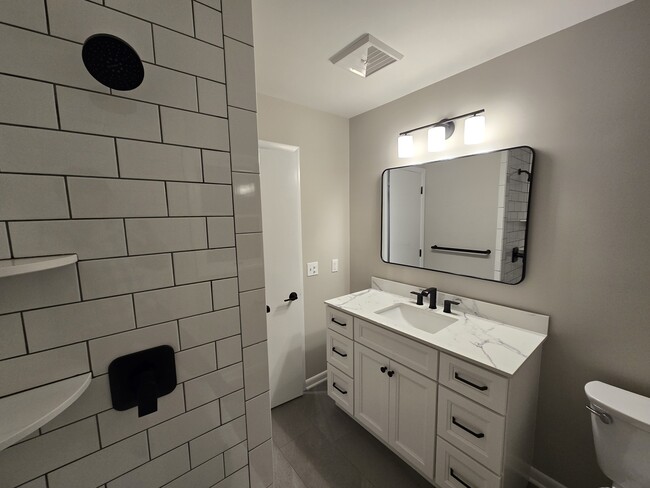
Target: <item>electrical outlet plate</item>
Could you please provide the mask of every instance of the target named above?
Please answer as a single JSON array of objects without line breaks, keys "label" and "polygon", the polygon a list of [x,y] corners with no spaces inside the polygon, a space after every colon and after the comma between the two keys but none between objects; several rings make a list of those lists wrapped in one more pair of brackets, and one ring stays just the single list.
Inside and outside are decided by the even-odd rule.
[{"label": "electrical outlet plate", "polygon": [[318,262],[311,262],[307,263],[307,276],[313,276],[318,275]]},{"label": "electrical outlet plate", "polygon": [[331,273],[338,272],[339,261],[338,258],[334,258],[331,262]]}]

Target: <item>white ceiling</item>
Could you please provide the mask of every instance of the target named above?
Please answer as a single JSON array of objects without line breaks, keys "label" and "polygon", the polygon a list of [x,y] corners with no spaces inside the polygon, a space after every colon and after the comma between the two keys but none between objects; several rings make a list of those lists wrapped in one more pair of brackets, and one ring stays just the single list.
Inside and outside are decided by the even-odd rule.
[{"label": "white ceiling", "polygon": [[[257,86],[258,92],[313,108],[347,117],[357,115],[539,39],[629,2],[629,0],[290,0],[252,0],[253,12]],[[403,54],[404,58],[383,70],[364,79],[330,63],[328,58],[364,33],[370,33]]]}]

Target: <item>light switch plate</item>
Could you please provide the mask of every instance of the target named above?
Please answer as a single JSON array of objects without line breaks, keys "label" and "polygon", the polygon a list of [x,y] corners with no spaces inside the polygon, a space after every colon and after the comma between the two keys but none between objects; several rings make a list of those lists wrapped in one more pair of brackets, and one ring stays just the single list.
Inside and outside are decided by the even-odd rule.
[{"label": "light switch plate", "polygon": [[338,258],[334,258],[331,262],[331,273],[338,272],[338,268],[339,264]]},{"label": "light switch plate", "polygon": [[311,262],[307,263],[307,276],[313,276],[318,275],[318,262]]}]

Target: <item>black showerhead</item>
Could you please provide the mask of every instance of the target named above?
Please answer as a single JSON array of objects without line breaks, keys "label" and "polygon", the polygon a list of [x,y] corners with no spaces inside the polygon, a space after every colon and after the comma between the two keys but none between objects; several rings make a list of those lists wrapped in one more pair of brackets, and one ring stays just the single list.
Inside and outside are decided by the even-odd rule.
[{"label": "black showerhead", "polygon": [[97,34],[88,38],[83,45],[82,56],[84,64],[91,75],[98,81],[108,87],[116,90],[125,91],[137,88],[142,82],[144,78],[144,67],[136,51],[124,41],[114,36],[107,34]]}]

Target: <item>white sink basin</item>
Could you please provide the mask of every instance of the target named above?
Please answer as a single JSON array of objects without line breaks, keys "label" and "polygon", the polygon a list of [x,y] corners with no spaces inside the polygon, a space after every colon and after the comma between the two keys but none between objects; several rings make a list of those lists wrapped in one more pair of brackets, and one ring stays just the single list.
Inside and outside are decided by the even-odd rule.
[{"label": "white sink basin", "polygon": [[447,317],[427,308],[417,308],[413,306],[405,304],[398,304],[382,310],[377,311],[376,313],[398,324],[407,325],[426,332],[433,333],[437,333],[458,320],[454,317]]}]

